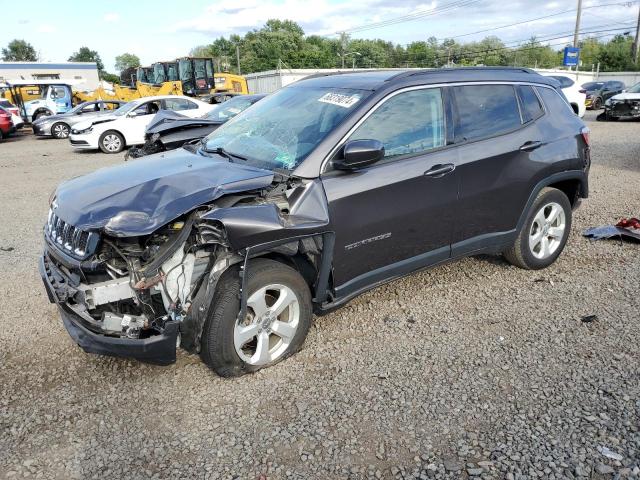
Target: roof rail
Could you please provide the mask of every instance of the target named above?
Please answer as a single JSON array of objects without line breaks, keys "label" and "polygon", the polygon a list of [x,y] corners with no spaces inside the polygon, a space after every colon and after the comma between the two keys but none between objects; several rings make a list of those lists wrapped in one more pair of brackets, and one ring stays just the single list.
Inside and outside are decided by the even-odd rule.
[{"label": "roof rail", "polygon": [[448,68],[428,69],[422,70],[415,72],[406,72],[410,75],[407,76],[420,75],[426,73],[447,73],[453,71],[501,71],[518,72],[531,74],[535,74],[536,72],[530,68],[522,67],[498,66],[492,66],[484,67],[478,66],[480,67],[458,67]]}]

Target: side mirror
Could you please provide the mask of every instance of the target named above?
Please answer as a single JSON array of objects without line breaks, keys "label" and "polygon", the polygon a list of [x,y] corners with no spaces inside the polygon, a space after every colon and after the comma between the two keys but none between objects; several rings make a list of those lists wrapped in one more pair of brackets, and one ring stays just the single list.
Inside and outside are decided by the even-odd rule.
[{"label": "side mirror", "polygon": [[138,115],[137,112],[134,111],[127,113],[127,117],[132,118],[137,116]]},{"label": "side mirror", "polygon": [[384,157],[385,151],[384,145],[380,141],[371,139],[350,140],[344,145],[342,158],[333,160],[333,165],[336,169],[345,170],[353,170],[370,165],[380,160]]}]

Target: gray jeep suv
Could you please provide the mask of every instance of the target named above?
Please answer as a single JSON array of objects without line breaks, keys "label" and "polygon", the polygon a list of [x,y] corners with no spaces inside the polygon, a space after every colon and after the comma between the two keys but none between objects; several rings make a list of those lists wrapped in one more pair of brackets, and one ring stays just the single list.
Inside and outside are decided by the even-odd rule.
[{"label": "gray jeep suv", "polygon": [[416,71],[351,73],[311,77],[282,89],[248,109],[196,144],[75,178],[60,185],[52,197],[44,233],[45,249],[39,266],[50,300],[58,305],[67,332],[87,352],[131,357],[159,364],[175,362],[177,346],[197,354],[221,376],[234,376],[264,368],[285,358],[302,347],[314,314],[321,314],[342,305],[364,291],[417,270],[474,254],[503,254],[510,263],[526,269],[541,269],[553,263],[563,250],[571,227],[572,211],[588,193],[589,132],[567,103],[556,81],[525,69],[476,68]]}]

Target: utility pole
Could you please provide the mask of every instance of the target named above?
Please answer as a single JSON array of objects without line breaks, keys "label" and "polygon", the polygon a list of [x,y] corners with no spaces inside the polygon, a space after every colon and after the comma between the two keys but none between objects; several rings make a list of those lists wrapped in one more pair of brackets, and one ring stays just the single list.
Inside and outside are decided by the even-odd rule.
[{"label": "utility pole", "polygon": [[573,46],[574,48],[578,46],[578,39],[579,35],[580,25],[582,6],[582,0],[578,0],[575,29],[574,33]]},{"label": "utility pole", "polygon": [[241,75],[240,60],[240,55],[239,46],[240,45],[236,44],[236,53],[237,65],[238,75]]},{"label": "utility pole", "polygon": [[640,7],[639,7],[637,24],[635,38],[633,56],[634,62],[637,66],[638,61],[638,57],[640,49]]}]

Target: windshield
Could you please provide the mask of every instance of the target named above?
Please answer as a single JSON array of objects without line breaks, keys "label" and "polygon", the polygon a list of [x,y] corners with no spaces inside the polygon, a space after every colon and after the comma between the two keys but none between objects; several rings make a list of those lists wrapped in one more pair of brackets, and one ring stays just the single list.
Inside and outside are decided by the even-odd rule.
[{"label": "windshield", "polygon": [[640,82],[631,87],[626,91],[629,93],[640,93]]},{"label": "windshield", "polygon": [[241,97],[236,97],[217,105],[203,116],[203,118],[224,122],[230,119],[246,109],[254,103],[252,100]]},{"label": "windshield", "polygon": [[121,106],[112,112],[115,115],[120,116],[125,115],[130,111],[131,111],[139,106],[145,100],[137,100],[139,101],[135,101],[129,102]]},{"label": "windshield", "polygon": [[90,103],[91,102],[84,102],[79,104],[70,110],[68,113],[75,113],[79,111]]},{"label": "windshield", "polygon": [[233,156],[245,157],[250,164],[266,169],[293,169],[339,124],[343,121],[370,92],[361,90],[324,87],[307,88],[303,87],[287,87],[260,101],[255,106],[224,124],[205,139],[205,150],[213,150],[221,148]]},{"label": "windshield", "polygon": [[604,82],[590,82],[583,84],[582,87],[587,90],[597,90],[601,89],[604,85]]}]

